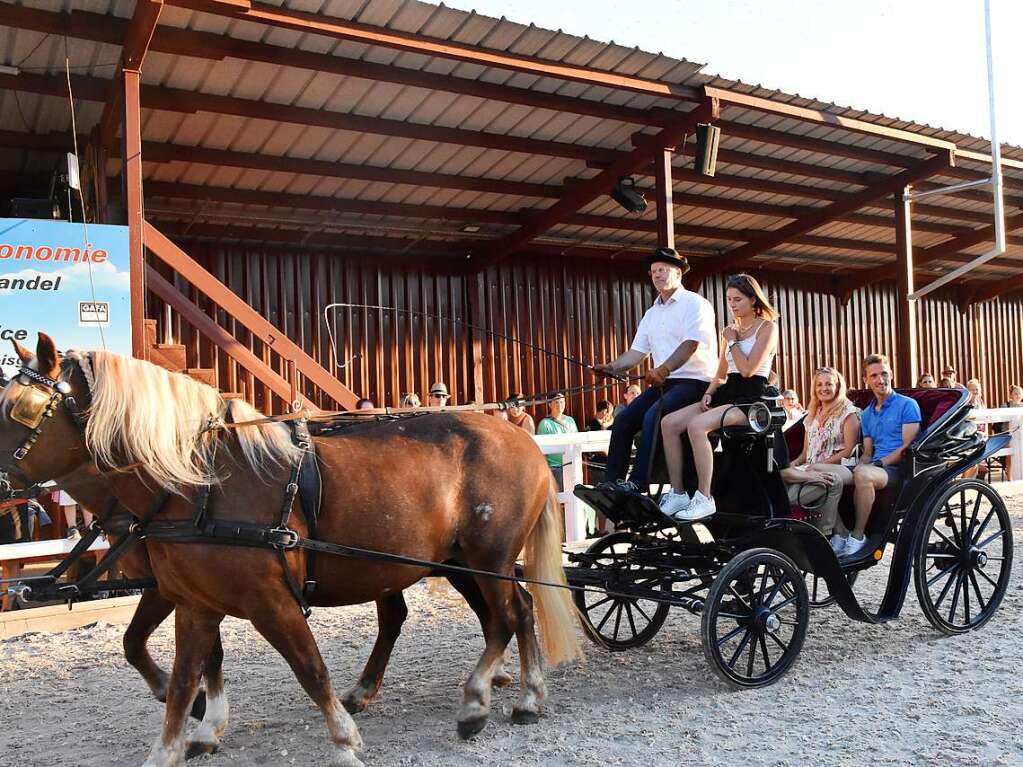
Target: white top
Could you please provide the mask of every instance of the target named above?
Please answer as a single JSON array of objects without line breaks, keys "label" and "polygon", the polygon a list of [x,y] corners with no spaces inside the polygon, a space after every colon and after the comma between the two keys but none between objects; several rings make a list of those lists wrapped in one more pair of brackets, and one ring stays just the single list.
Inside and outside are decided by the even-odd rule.
[{"label": "white top", "polygon": [[[731,346],[737,346],[747,359],[753,349],[760,331],[767,323],[762,321],[753,334],[747,338],[738,341]],[[772,352],[766,356],[764,360],[756,370],[751,375],[757,375],[766,378],[769,376],[773,363],[774,354]],[[725,355],[729,374],[736,374],[740,372],[735,364],[730,346],[726,351]]]},{"label": "white top", "polygon": [[680,286],[665,303],[658,297],[642,318],[631,346],[632,350],[651,355],[655,367],[664,363],[683,341],[695,341],[698,345],[695,351],[683,365],[670,373],[668,377],[674,379],[688,378],[709,382],[715,375],[718,352],[714,310],[710,303],[703,297]]}]

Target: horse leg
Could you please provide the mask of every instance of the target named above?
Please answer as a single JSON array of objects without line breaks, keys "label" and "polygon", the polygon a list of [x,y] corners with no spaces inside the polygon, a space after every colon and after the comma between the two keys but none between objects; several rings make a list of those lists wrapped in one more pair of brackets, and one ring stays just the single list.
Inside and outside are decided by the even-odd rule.
[{"label": "horse leg", "polygon": [[[478,618],[486,641],[489,630],[490,612],[482,593],[476,582],[471,576],[451,573],[446,577],[451,584],[465,599]],[[512,678],[505,668],[507,651],[505,652],[498,663],[491,680],[492,687],[501,688],[511,685]]]},{"label": "horse leg", "polygon": [[362,741],[355,723],[335,695],[331,687],[329,675],[311,631],[294,602],[286,603],[284,595],[270,594],[268,600],[277,600],[278,608],[273,601],[267,601],[269,611],[251,618],[254,627],[286,660],[303,688],[323,714],[330,738],[336,749],[331,762],[332,767],[363,767],[363,763],[355,756],[355,750],[361,749]]},{"label": "horse leg", "polygon": [[362,711],[371,700],[377,695],[392,651],[408,613],[406,602],[402,593],[394,595],[377,600],[378,624],[378,634],[370,656],[358,681],[342,698],[343,705],[350,714]]},{"label": "horse leg", "polygon": [[513,711],[512,722],[518,724],[533,724],[539,720],[539,714],[546,696],[541,654],[534,626],[532,595],[520,585],[515,584],[515,596],[512,607],[515,618],[515,629],[520,657],[520,668],[521,690],[519,699]]},{"label": "horse leg", "polygon": [[[186,746],[186,760],[201,754],[213,754],[219,749],[220,739],[228,725],[229,708],[224,688],[223,667],[223,647],[220,633],[218,629],[214,644],[204,663],[203,672],[206,682],[206,689],[204,697],[204,714],[200,723],[188,739]],[[201,690],[196,697],[203,695]],[[195,708],[193,703],[193,717]]]},{"label": "horse leg", "polygon": [[[512,635],[507,616],[498,609],[503,605],[509,605],[513,599],[512,584],[503,581],[489,580],[478,584],[487,606],[489,630],[484,632],[486,643],[484,651],[464,687],[463,702],[458,715],[457,731],[460,737],[468,739],[483,729],[489,715],[492,678],[503,659],[505,649]],[[476,563],[469,566],[480,566]]]},{"label": "horse leg", "polygon": [[175,658],[168,689],[162,731],[153,746],[143,767],[173,767],[181,763],[185,748],[185,725],[188,711],[196,694],[204,664],[216,644],[223,615],[203,609],[178,604],[175,613]]},{"label": "horse leg", "polygon": [[[174,603],[163,598],[155,588],[144,589],[131,621],[123,637],[124,654],[127,662],[137,670],[145,681],[156,699],[162,703],[166,702],[168,675],[153,659],[148,651],[147,642],[154,631],[174,611]],[[205,713],[206,703],[205,691],[200,690],[193,703],[190,714],[194,719],[202,719]]]}]

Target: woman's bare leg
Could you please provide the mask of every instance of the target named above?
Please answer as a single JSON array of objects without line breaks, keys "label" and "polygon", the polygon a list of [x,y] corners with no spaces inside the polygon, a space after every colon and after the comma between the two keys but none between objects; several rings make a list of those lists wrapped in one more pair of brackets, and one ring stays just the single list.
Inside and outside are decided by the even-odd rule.
[{"label": "woman's bare leg", "polygon": [[669,478],[674,492],[679,493],[685,493],[683,482],[684,472],[684,455],[681,440],[682,435],[686,430],[690,421],[700,413],[700,404],[693,404],[672,413],[664,417],[661,422],[661,432]]},{"label": "woman's bare leg", "polygon": [[722,405],[700,414],[689,422],[688,431],[698,477],[698,491],[707,497],[711,497],[711,489],[713,477],[713,449],[709,440],[709,433],[721,427],[723,417],[725,425],[739,425],[746,421],[742,411],[729,405]]}]

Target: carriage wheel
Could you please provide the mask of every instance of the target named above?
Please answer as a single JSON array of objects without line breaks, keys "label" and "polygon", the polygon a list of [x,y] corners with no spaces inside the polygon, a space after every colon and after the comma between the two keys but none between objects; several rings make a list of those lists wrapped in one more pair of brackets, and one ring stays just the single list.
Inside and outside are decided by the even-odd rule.
[{"label": "carriage wheel", "polygon": [[[594,642],[611,650],[618,651],[641,646],[653,638],[666,620],[671,605],[640,598],[634,599],[612,596],[602,592],[586,590],[573,592],[574,601],[581,614],[585,631]],[[639,566],[624,565],[623,558],[631,547],[633,538],[630,533],[622,531],[609,534],[595,541],[588,549],[587,553],[603,555],[590,567],[607,569],[609,576],[613,576],[615,570],[627,571],[631,574],[626,583],[659,591],[664,576],[652,570],[648,577],[631,575],[644,569]],[[614,591],[613,577],[608,577],[608,588]]]},{"label": "carriage wheel", "polygon": [[979,627],[989,620],[997,609],[1007,589],[1012,564],[1012,526],[1004,501],[989,484],[975,480],[960,480],[947,487],[927,514],[923,524],[924,536],[915,556],[914,576],[917,595],[925,616],[934,627],[948,635],[961,634]]},{"label": "carriage wheel", "polygon": [[702,617],[701,634],[705,655],[718,675],[737,688],[765,687],[780,678],[796,661],[805,639],[809,621],[809,599],[803,573],[787,556],[770,549],[760,548],[743,552],[728,562],[711,585]]}]

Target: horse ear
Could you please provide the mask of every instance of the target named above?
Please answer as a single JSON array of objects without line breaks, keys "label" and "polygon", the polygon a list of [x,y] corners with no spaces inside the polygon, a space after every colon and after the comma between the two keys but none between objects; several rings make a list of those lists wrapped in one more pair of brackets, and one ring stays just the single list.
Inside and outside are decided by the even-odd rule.
[{"label": "horse ear", "polygon": [[22,363],[28,363],[33,358],[34,354],[15,340],[11,339],[13,346],[18,357]]},{"label": "horse ear", "polygon": [[39,331],[36,355],[38,372],[51,378],[56,378],[59,373],[59,364],[58,353],[52,339],[45,333]]}]

